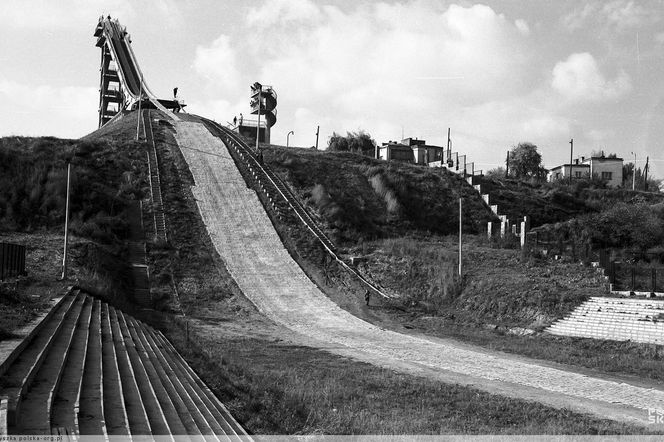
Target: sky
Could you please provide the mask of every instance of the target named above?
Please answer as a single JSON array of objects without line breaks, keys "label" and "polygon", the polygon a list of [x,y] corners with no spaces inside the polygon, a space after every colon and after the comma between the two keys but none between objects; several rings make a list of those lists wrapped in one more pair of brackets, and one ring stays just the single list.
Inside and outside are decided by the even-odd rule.
[{"label": "sky", "polygon": [[278,95],[278,121],[272,129],[272,143],[285,145],[290,130],[290,146],[312,147],[316,141],[316,128],[320,126],[319,147],[324,148],[331,133],[367,131],[378,144],[407,137],[425,139],[428,144],[445,145],[450,127],[453,148],[485,171],[503,165],[507,150],[522,141],[536,144],[547,168],[570,161],[570,139],[574,138],[574,157],[602,150],[642,166],[649,155],[652,175],[664,178],[664,0],[561,0],[445,1],[423,0],[382,1],[340,0],[113,0],[0,0],[0,136],[21,135],[78,138],[97,129],[100,52],[92,35],[100,14],[118,18],[131,35],[133,48],[150,89],[160,97],[170,98],[176,85],[190,112],[226,123],[242,112],[248,119],[250,86],[255,81],[272,86]]}]

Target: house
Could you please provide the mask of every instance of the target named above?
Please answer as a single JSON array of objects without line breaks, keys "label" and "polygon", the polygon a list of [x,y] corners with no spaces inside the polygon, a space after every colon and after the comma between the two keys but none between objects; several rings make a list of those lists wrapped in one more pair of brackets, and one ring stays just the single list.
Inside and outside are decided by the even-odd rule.
[{"label": "house", "polygon": [[548,181],[553,181],[561,179],[569,179],[571,174],[572,179],[580,179],[593,177],[606,182],[609,187],[620,187],[623,183],[623,159],[611,156],[607,157],[602,154],[601,156],[582,157],[576,160],[571,164],[565,164],[552,168],[549,172],[548,177]]},{"label": "house", "polygon": [[578,159],[572,164],[564,164],[550,169],[547,177],[549,182],[564,179],[569,180],[570,174],[573,179],[581,179],[590,177],[590,165],[581,163],[580,164]]},{"label": "house", "polygon": [[431,162],[438,161],[442,159],[444,148],[439,146],[427,145],[425,140],[419,140],[416,138],[406,138],[399,142],[389,141],[388,143],[384,143],[379,147],[377,147],[376,156],[377,159],[401,161],[425,165]]}]

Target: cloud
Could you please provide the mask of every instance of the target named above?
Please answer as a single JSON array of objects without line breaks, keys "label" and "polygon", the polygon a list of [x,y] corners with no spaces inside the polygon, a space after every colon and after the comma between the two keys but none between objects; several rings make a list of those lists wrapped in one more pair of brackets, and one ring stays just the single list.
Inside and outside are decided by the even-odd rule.
[{"label": "cloud", "polygon": [[585,3],[582,8],[575,10],[562,18],[562,23],[568,30],[573,31],[589,27],[603,27],[603,33],[614,32],[622,32],[658,22],[660,18],[661,6],[660,2],[636,2],[632,0],[615,0],[609,1],[596,1]]},{"label": "cloud", "polygon": [[653,18],[648,10],[640,4],[637,4],[632,0],[626,2],[621,0],[614,0],[603,5],[601,11],[610,25],[619,30],[637,27],[646,22],[649,22]]},{"label": "cloud", "polygon": [[61,2],[33,0],[11,0],[3,3],[3,12],[0,16],[0,23],[5,27],[16,29],[35,29],[39,30],[68,28],[81,23],[89,23],[91,19],[96,19],[102,14],[114,13],[124,17],[137,15],[134,8],[129,0],[119,0],[115,2],[92,0],[71,0],[65,5]]},{"label": "cloud", "polygon": [[[263,60],[262,77],[269,78],[291,97],[298,100],[310,101],[315,97],[349,113],[364,113],[378,102],[385,108],[399,106],[404,111],[414,111],[419,108],[470,100],[482,101],[497,95],[507,96],[519,87],[526,48],[520,43],[521,30],[488,7],[478,5],[467,8],[452,5],[447,11],[439,11],[432,7],[409,7],[379,3],[372,6],[363,6],[349,13],[330,7],[318,11],[325,16],[315,29],[310,30],[305,41],[289,31],[267,36],[261,42],[260,47],[274,46],[270,57]],[[429,82],[421,78],[432,78]]]},{"label": "cloud", "polygon": [[98,93],[97,89],[93,87],[55,87],[43,85],[35,87],[13,81],[0,78],[0,100],[4,104],[0,110],[0,118],[3,122],[3,131],[0,135],[47,135],[71,138],[77,138],[91,132],[97,128],[98,115],[97,111]]},{"label": "cloud", "polygon": [[58,1],[36,0],[3,0],[3,8],[0,17],[0,25],[5,28],[14,29],[39,30],[77,28],[83,25],[90,27],[99,16],[110,14],[113,18],[120,17],[122,24],[131,26],[138,21],[145,21],[149,15],[151,22],[157,22],[160,26],[170,28],[180,27],[182,23],[181,3],[175,0],[154,0],[144,5],[138,2],[133,2],[129,0],[76,0]]},{"label": "cloud", "polygon": [[612,100],[620,98],[632,90],[631,80],[626,73],[621,71],[615,79],[610,81],[606,79],[600,71],[596,61],[590,53],[576,53],[570,55],[567,60],[558,62],[553,69],[552,88],[566,98],[573,101],[593,101]]},{"label": "cloud", "polygon": [[234,91],[241,87],[240,80],[240,74],[237,67],[236,54],[229,37],[225,35],[221,35],[208,46],[198,46],[195,51],[195,55],[193,66],[196,72],[215,84],[218,89],[222,91]]},{"label": "cloud", "polygon": [[521,19],[517,19],[515,22],[516,27],[522,34],[527,35],[530,33],[530,29],[528,24],[525,20]]},{"label": "cloud", "polygon": [[[524,20],[512,21],[485,5],[443,7],[438,2],[418,1],[390,4],[379,2],[358,3],[348,10],[307,0],[288,1],[276,0],[251,9],[245,17],[249,38],[239,39],[236,34],[222,35],[210,44],[198,46],[193,67],[208,83],[208,87],[232,102],[246,100],[247,87],[253,80],[274,86],[280,98],[280,122],[274,131],[285,133],[295,127],[321,124],[327,132],[353,130],[364,124],[364,129],[389,130],[393,133],[374,133],[378,140],[387,137],[395,138],[402,124],[417,130],[423,125],[422,115],[440,114],[460,105],[469,106],[525,93],[534,81],[527,64],[531,51],[527,38],[528,26]],[[297,121],[305,115],[314,115],[301,124]],[[296,113],[293,109],[309,110]]]},{"label": "cloud", "polygon": [[250,8],[246,16],[246,21],[249,26],[256,26],[262,28],[278,24],[282,26],[291,25],[295,22],[306,22],[311,23],[316,22],[321,15],[320,9],[315,4],[308,0],[270,0],[261,7],[255,8]]}]

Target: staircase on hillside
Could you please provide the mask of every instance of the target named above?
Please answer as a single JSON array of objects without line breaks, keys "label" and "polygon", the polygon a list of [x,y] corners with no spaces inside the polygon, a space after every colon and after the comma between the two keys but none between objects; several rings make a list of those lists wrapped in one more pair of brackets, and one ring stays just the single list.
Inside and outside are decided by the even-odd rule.
[{"label": "staircase on hillside", "polygon": [[161,184],[159,172],[159,167],[152,129],[151,125],[150,110],[145,110],[142,116],[146,139],[148,144],[147,155],[151,193],[152,207],[154,222],[155,240],[166,242],[167,240],[166,225],[162,195],[161,190]]},{"label": "staircase on hillside", "polygon": [[114,436],[149,435],[227,435],[228,441],[247,434],[160,332],[103,302],[77,290],[71,290],[52,310],[49,314],[0,366],[0,434],[25,434],[44,435],[53,434]]},{"label": "staircase on hillside", "polygon": [[656,300],[593,297],[577,308],[567,317],[552,324],[546,331],[555,335],[622,341],[630,341],[664,345],[664,302]]},{"label": "staircase on hillside", "polygon": [[130,228],[130,240],[128,243],[128,260],[130,264],[133,283],[133,299],[135,303],[144,307],[152,307],[152,299],[150,290],[149,269],[147,262],[146,246],[142,218],[142,203],[139,201],[134,204],[130,205],[128,213],[128,221]]}]

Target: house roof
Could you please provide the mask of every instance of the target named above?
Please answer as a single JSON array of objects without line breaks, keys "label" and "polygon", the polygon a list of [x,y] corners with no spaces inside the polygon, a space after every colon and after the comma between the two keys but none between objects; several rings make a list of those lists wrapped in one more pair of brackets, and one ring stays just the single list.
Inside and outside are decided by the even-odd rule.
[{"label": "house roof", "polygon": [[[589,164],[581,163],[577,164],[571,164],[572,165],[571,166],[579,168],[589,168],[590,166]],[[555,169],[560,169],[564,167],[569,167],[570,165],[569,163],[567,163],[552,168],[550,171],[557,170]]]}]

